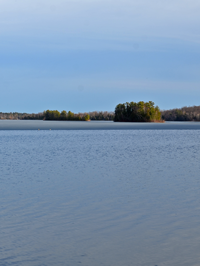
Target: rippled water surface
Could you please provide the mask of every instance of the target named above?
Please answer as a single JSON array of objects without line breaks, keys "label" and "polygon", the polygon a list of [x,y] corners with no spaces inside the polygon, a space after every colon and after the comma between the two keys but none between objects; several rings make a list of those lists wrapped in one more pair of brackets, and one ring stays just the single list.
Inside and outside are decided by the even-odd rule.
[{"label": "rippled water surface", "polygon": [[39,131],[19,131],[0,131],[0,265],[41,266],[69,265],[98,266],[124,266],[134,265],[139,266],[186,265],[191,266],[200,264],[200,130],[193,130],[119,130]]}]

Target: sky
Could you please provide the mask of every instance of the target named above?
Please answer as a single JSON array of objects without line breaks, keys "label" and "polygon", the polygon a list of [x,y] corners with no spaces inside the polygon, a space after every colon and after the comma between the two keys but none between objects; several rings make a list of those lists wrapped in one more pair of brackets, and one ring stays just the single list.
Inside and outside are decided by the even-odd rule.
[{"label": "sky", "polygon": [[35,113],[49,109],[60,111],[64,110],[76,112],[103,111],[114,111],[115,106],[119,103],[134,101],[153,101],[162,110],[186,106],[200,105],[200,0],[150,0],[114,0],[25,0],[0,0],[0,112],[22,112]]}]

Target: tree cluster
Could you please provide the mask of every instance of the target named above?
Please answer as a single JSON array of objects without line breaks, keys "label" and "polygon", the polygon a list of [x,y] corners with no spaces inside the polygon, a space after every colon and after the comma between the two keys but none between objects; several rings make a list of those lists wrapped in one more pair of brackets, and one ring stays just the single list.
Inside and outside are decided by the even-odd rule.
[{"label": "tree cluster", "polygon": [[85,113],[82,113],[76,114],[72,112],[71,111],[67,112],[64,110],[60,113],[59,111],[55,110],[47,110],[43,112],[44,117],[43,120],[63,120],[80,121],[89,121],[90,119],[90,118],[89,114]]},{"label": "tree cluster", "polygon": [[200,121],[200,106],[194,106],[190,107],[184,107],[177,109],[166,110],[161,112],[162,114],[162,118],[167,121]]},{"label": "tree cluster", "polygon": [[135,102],[127,102],[122,104],[118,104],[115,109],[115,113],[114,120],[116,122],[161,122],[161,114],[160,110],[158,106],[154,106],[154,104],[152,101],[146,102],[141,101],[137,103]]}]

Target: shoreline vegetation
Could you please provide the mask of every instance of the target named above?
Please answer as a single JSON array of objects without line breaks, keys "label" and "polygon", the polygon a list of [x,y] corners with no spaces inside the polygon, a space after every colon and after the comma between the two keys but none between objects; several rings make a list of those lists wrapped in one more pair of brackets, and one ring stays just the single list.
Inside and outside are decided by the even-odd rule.
[{"label": "shoreline vegetation", "polygon": [[97,111],[85,113],[80,113],[76,114],[70,111],[66,112],[68,111],[63,110],[61,113],[57,110],[46,110],[46,111],[38,113],[34,113],[30,114],[26,113],[20,113],[16,112],[12,113],[4,113],[0,112],[0,120],[46,120],[51,121],[49,120],[58,121],[83,121],[98,120],[113,121],[114,116],[114,112],[101,111],[99,112]]},{"label": "shoreline vegetation", "polygon": [[151,122],[162,123],[166,121],[200,121],[200,106],[185,107],[172,109],[168,110],[160,110],[158,106],[154,106],[154,104],[152,101],[146,102],[141,101],[137,103],[134,102],[119,104],[116,107],[114,112],[101,111],[99,112],[97,111],[85,113],[80,113],[76,114],[70,111],[64,111],[60,112],[56,110],[47,110],[43,112],[28,114],[30,113],[22,113],[14,112],[6,113],[0,112],[0,120],[34,120],[73,121],[82,121],[99,120],[119,122]]},{"label": "shoreline vegetation", "polygon": [[178,108],[162,111],[162,119],[164,119],[166,121],[200,121],[200,106],[193,106],[191,107],[186,107]]}]

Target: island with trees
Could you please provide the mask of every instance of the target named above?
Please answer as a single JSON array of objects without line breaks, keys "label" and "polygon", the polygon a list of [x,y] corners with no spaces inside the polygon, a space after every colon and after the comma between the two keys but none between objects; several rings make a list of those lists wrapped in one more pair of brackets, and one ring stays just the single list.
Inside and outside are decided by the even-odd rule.
[{"label": "island with trees", "polygon": [[115,113],[114,120],[116,122],[164,122],[161,118],[161,112],[158,106],[154,106],[154,102],[150,101],[146,102],[141,101],[137,103],[135,102],[127,102],[122,104],[118,104],[115,109]]}]

